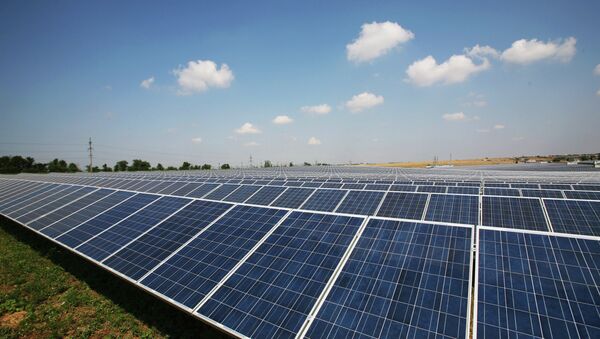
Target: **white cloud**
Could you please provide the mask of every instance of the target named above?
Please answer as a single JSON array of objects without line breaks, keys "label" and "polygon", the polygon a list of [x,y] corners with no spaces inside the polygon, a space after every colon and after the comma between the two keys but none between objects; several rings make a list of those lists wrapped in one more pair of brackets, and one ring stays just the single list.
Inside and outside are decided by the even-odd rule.
[{"label": "white cloud", "polygon": [[479,72],[489,69],[490,65],[489,61],[484,58],[480,64],[475,64],[472,59],[464,55],[452,55],[449,59],[439,65],[431,55],[421,60],[416,61],[410,65],[406,71],[408,76],[408,80],[418,86],[430,86],[437,83],[449,84],[463,82],[470,76]]},{"label": "white cloud", "polygon": [[600,64],[598,64],[594,69],[594,74],[598,76],[600,76]]},{"label": "white cloud", "polygon": [[471,107],[483,107],[487,106],[487,102],[484,95],[476,93],[477,92],[470,92],[467,97],[465,102],[463,104],[464,106]]},{"label": "white cloud", "polygon": [[500,53],[495,49],[489,46],[481,46],[478,44],[471,48],[465,48],[464,51],[467,56],[471,57],[484,58],[488,56],[490,56],[496,58],[500,56]]},{"label": "white cloud", "polygon": [[301,107],[301,111],[305,113],[309,113],[321,115],[327,114],[331,112],[331,107],[327,104],[319,104],[321,105],[309,106],[305,106]]},{"label": "white cloud", "polygon": [[183,94],[183,95],[206,91],[209,87],[221,88],[225,88],[229,87],[234,78],[233,72],[230,69],[227,64],[222,64],[220,68],[217,68],[217,64],[215,62],[208,60],[200,60],[196,61],[190,61],[185,68],[180,67],[172,71],[177,78],[180,89],[179,94]]},{"label": "white cloud", "polygon": [[149,78],[144,80],[140,83],[140,85],[142,88],[149,89],[153,84],[155,80],[153,76]]},{"label": "white cloud", "polygon": [[346,108],[350,110],[351,112],[356,113],[373,107],[378,105],[383,104],[384,100],[383,96],[379,96],[368,92],[364,92],[354,96],[345,104]]},{"label": "white cloud", "polygon": [[272,122],[279,125],[288,124],[292,123],[294,120],[288,116],[286,115],[279,115],[274,118]]},{"label": "white cloud", "polygon": [[244,146],[247,147],[253,147],[261,145],[259,143],[254,141],[252,141],[244,143]]},{"label": "white cloud", "polygon": [[196,138],[192,138],[191,141],[196,144],[198,144],[202,142],[202,138],[200,137],[194,137]]},{"label": "white cloud", "polygon": [[504,129],[505,127],[505,125],[501,124],[497,124],[493,126],[493,129],[498,130]]},{"label": "white cloud", "polygon": [[527,64],[545,59],[552,59],[564,62],[568,62],[572,59],[576,52],[576,40],[574,37],[570,37],[561,42],[561,40],[544,42],[536,39],[527,40],[525,39],[521,39],[513,42],[511,47],[502,52],[501,57],[502,60],[510,63]]},{"label": "white cloud", "polygon": [[397,23],[387,21],[382,23],[372,22],[374,23],[366,23],[361,26],[361,31],[359,37],[350,44],[346,46],[348,60],[359,63],[372,60],[386,54],[390,50],[399,44],[406,42],[414,38],[414,34],[410,31],[405,29]]},{"label": "white cloud", "polygon": [[262,132],[251,123],[249,122],[245,122],[240,128],[236,129],[235,130],[236,133],[241,134],[258,134]]},{"label": "white cloud", "polygon": [[466,115],[462,112],[458,112],[456,113],[448,113],[443,115],[442,118],[447,121],[462,121],[467,119]]},{"label": "white cloud", "polygon": [[313,136],[314,137],[310,137],[308,141],[308,145],[320,145],[321,143],[321,141],[315,137]]}]

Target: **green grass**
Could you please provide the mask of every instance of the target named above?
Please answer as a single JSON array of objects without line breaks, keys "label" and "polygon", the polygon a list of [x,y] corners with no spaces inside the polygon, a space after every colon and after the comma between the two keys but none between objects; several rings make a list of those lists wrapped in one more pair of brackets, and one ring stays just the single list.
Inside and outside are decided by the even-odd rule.
[{"label": "green grass", "polygon": [[89,337],[102,338],[133,337],[156,338],[174,337],[205,338],[221,338],[226,336],[191,316],[173,307],[40,236],[0,216],[0,338],[35,337]]}]

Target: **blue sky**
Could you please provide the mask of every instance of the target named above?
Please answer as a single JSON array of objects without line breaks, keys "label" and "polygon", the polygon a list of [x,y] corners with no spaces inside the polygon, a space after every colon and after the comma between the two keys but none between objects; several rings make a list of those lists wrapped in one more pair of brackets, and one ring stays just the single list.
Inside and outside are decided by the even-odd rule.
[{"label": "blue sky", "polygon": [[152,2],[14,1],[0,6],[0,154],[29,154],[40,160],[59,157],[85,165],[87,137],[94,138],[97,164],[140,157],[153,163],[178,164],[185,159],[194,163],[247,163],[251,154],[255,161],[294,162],[311,161],[340,162],[429,160],[432,156],[461,158],[598,151],[600,143],[600,75],[593,70],[600,63],[599,2],[439,2],[341,2],[302,1],[266,2]]}]

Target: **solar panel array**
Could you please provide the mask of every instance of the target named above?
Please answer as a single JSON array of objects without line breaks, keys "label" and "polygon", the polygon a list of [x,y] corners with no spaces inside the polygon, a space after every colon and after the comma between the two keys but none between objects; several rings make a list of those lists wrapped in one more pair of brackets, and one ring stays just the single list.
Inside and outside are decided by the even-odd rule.
[{"label": "solar panel array", "polygon": [[247,337],[468,337],[471,329],[474,337],[600,337],[600,176],[586,172],[529,173],[518,172],[414,170],[318,167],[293,169],[54,175],[24,175],[0,177],[0,213],[147,291],[230,334]]}]

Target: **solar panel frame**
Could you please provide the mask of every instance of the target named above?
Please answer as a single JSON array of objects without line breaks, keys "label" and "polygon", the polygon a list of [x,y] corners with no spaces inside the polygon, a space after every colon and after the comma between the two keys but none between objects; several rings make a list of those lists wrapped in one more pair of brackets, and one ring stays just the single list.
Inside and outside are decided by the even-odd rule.
[{"label": "solar panel frame", "polygon": [[553,231],[558,233],[577,234],[595,236],[600,236],[600,201],[573,200],[543,199],[543,203],[547,212],[550,223]]}]

